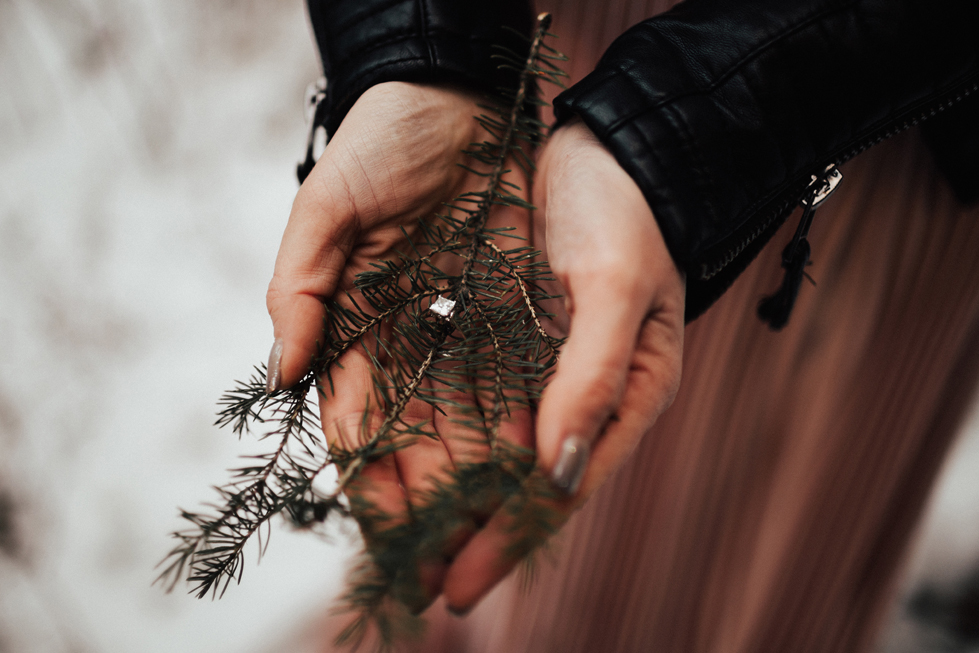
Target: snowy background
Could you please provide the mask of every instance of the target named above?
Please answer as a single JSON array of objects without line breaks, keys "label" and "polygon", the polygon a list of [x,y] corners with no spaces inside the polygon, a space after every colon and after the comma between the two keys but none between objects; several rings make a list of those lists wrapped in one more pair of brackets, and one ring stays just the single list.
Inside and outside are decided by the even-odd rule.
[{"label": "snowy background", "polygon": [[[351,548],[276,528],[268,556],[258,568],[250,558],[242,587],[233,587],[222,601],[199,601],[151,586],[155,565],[170,547],[166,533],[180,526],[175,506],[196,507],[240,452],[259,446],[212,427],[216,397],[266,356],[272,339],[263,296],[296,186],[293,170],[305,140],[302,104],[305,85],[320,75],[301,0],[0,0],[0,653],[264,652],[305,650],[303,640],[327,611]],[[969,650],[966,639],[955,640],[924,608],[960,592],[962,578],[973,569],[979,548],[979,420],[974,420],[947,471],[907,582],[906,598],[898,604],[881,649],[890,653]],[[915,606],[919,619],[909,620],[908,606]]]},{"label": "snowy background", "polygon": [[250,557],[244,584],[219,601],[200,601],[151,586],[155,565],[171,546],[167,534],[180,526],[175,506],[196,508],[241,452],[261,448],[212,427],[217,396],[267,356],[273,338],[263,299],[279,241],[297,186],[293,171],[305,142],[304,87],[320,74],[301,0],[211,0],[196,2],[157,0],[0,0],[0,367],[0,652],[59,652],[270,651],[324,613],[337,590],[348,550],[276,527],[268,556],[257,568]]}]

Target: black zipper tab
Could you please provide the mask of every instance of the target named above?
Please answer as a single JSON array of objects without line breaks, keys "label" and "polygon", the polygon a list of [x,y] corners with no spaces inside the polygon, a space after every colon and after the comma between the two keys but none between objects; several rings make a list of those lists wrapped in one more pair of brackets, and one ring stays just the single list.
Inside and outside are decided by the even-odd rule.
[{"label": "black zipper tab", "polygon": [[794,236],[782,252],[782,263],[785,273],[781,287],[772,295],[763,299],[758,306],[758,314],[761,320],[769,324],[771,330],[780,330],[786,325],[800,289],[803,277],[815,285],[814,281],[804,270],[810,263],[811,248],[807,238],[816,209],[835,191],[842,179],[842,175],[834,164],[829,164],[819,176],[813,175],[804,197],[801,203],[805,208]]}]

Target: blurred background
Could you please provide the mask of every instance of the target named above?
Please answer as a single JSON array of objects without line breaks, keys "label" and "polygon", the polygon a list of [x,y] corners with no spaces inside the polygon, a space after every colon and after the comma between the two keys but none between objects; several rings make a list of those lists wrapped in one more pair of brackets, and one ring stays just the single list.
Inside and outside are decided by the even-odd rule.
[{"label": "blurred background", "polygon": [[[256,568],[253,550],[242,587],[232,587],[221,601],[196,601],[179,589],[170,595],[151,585],[155,565],[171,547],[167,533],[181,526],[176,506],[192,509],[211,497],[209,486],[224,481],[238,454],[261,450],[261,444],[213,428],[216,398],[265,357],[273,339],[263,297],[296,186],[294,168],[306,144],[302,102],[305,86],[321,74],[301,0],[0,0],[0,653],[209,651],[216,652],[315,651],[316,629],[341,586],[343,569],[355,545],[345,536],[328,543],[276,524],[267,557]],[[949,462],[879,649],[887,653],[979,650],[979,415],[971,420]]]},{"label": "blurred background", "polygon": [[320,74],[301,0],[0,0],[0,355],[0,652],[287,651],[279,645],[327,610],[351,548],[344,539],[333,545],[275,526],[268,557],[257,568],[250,554],[244,582],[219,601],[196,601],[180,587],[171,596],[152,586],[156,564],[171,546],[167,533],[181,526],[176,507],[194,508],[213,497],[210,485],[223,482],[238,453],[261,450],[260,443],[212,428],[217,397],[267,356],[273,337],[263,298],[296,187],[294,168],[304,149],[303,89]]}]

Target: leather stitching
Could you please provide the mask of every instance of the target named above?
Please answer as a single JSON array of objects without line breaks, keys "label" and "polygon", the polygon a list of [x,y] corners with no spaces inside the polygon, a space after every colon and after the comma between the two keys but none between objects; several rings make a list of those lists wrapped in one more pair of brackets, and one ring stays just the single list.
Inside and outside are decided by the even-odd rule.
[{"label": "leather stitching", "polygon": [[715,207],[710,198],[714,196],[709,190],[716,188],[710,170],[697,145],[692,130],[683,113],[678,110],[674,107],[664,107],[664,113],[668,113],[667,117],[681,138],[683,149],[687,156],[689,169],[692,171],[698,191],[698,195],[702,200],[704,209],[714,222],[718,222]]},{"label": "leather stitching", "polygon": [[376,18],[378,14],[398,5],[413,1],[414,0],[392,0],[374,5],[365,5],[360,12],[356,13],[347,20],[342,22],[338,21],[331,26],[331,32],[336,33],[346,32],[354,26],[365,21]]},{"label": "leather stitching", "polygon": [[[413,30],[402,32],[368,44],[356,49],[343,58],[330,59],[334,70],[341,69],[347,62],[359,58],[365,54],[384,47],[413,39],[422,38],[419,34]],[[486,37],[456,34],[450,31],[436,28],[429,30],[427,41],[433,43],[443,38],[455,39],[461,42],[479,42],[490,43],[490,39]]]},{"label": "leather stitching", "polygon": [[420,37],[424,43],[428,52],[429,68],[433,73],[436,68],[436,60],[434,46],[429,37],[429,12],[427,11],[426,0],[416,0],[417,11],[419,12],[419,24],[421,28]]},{"label": "leather stitching", "polygon": [[[842,4],[827,8],[793,25],[788,26],[770,37],[750,50],[707,86],[700,86],[668,96],[650,106],[618,119],[609,126],[607,132],[612,133],[624,123],[651,112],[682,98],[700,94],[707,95],[728,81],[740,71],[744,66],[762,55],[778,42],[813,26],[829,16],[846,11],[859,4],[861,0],[849,0]],[[625,64],[613,64],[610,75],[617,73],[630,79],[629,69],[638,62],[632,61]]]}]

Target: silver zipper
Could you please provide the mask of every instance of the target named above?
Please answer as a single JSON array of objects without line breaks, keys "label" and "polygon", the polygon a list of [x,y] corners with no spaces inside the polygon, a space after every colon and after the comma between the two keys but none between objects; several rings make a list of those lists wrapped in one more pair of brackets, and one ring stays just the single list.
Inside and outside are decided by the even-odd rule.
[{"label": "silver zipper", "polygon": [[[961,91],[953,98],[941,101],[910,119],[867,138],[825,167],[821,175],[812,175],[809,183],[798,199],[783,202],[764,220],[721,257],[710,263],[701,264],[699,277],[701,281],[708,281],[719,273],[731,263],[753,242],[770,228],[773,223],[790,212],[798,205],[804,205],[811,194],[813,185],[820,180],[827,185],[826,192],[814,199],[817,205],[825,201],[838,185],[843,176],[835,168],[867,149],[924,121],[953,106],[979,89],[979,80]],[[826,176],[832,168],[839,177],[834,181]]]}]

